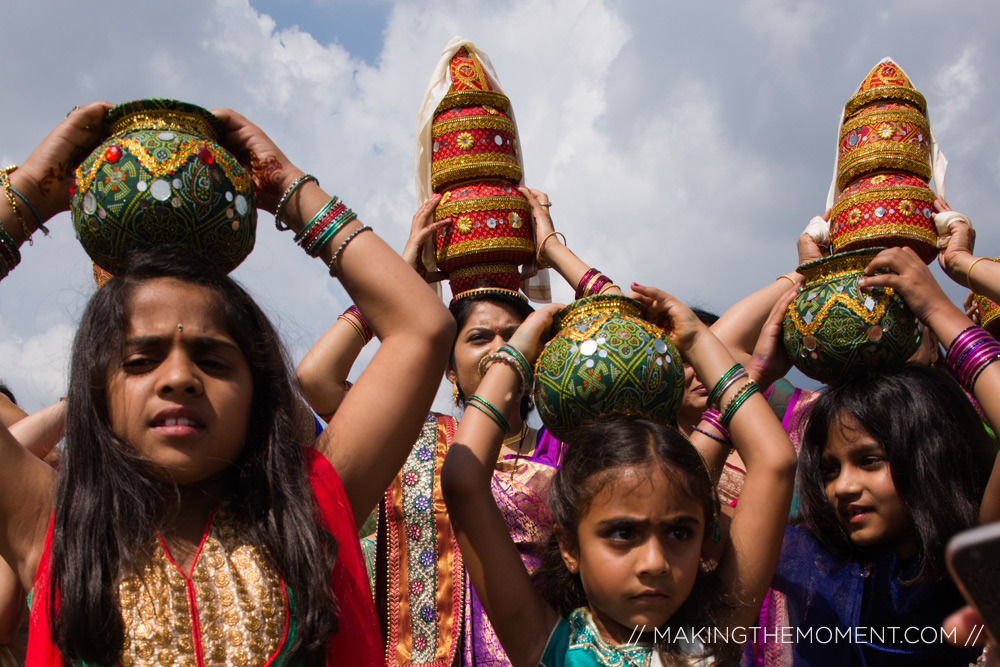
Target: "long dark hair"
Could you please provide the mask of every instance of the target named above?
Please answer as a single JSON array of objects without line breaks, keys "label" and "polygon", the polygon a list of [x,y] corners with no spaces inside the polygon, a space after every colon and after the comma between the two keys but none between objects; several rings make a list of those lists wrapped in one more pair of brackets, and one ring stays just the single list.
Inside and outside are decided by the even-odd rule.
[{"label": "long dark hair", "polygon": [[310,444],[308,418],[292,388],[288,361],[275,329],[250,296],[232,280],[184,249],[159,249],[154,253],[132,254],[125,269],[96,293],[85,310],[74,342],[71,365],[65,451],[57,482],[51,555],[51,577],[48,603],[52,635],[66,661],[111,664],[118,661],[125,634],[118,599],[118,581],[130,573],[141,573],[156,530],[170,523],[178,511],[179,490],[112,430],[107,391],[112,369],[120,362],[129,319],[129,299],[138,286],[159,278],[172,278],[212,290],[225,327],[245,356],[252,374],[253,390],[247,441],[233,467],[228,502],[252,543],[261,545],[294,595],[297,630],[288,662],[321,663],[327,640],[337,629],[336,604],[331,581],[338,544],[320,524],[305,465],[304,448]]},{"label": "long dark hair", "polygon": [[821,461],[831,427],[848,416],[873,438],[885,452],[895,490],[910,513],[916,534],[920,564],[918,573],[906,583],[921,584],[937,581],[946,576],[944,559],[946,542],[957,532],[976,525],[979,508],[993,460],[993,447],[981,420],[965,394],[948,374],[925,364],[909,364],[898,370],[873,372],[828,388],[813,406],[803,434],[798,466],[798,483],[804,519],[812,534],[830,553],[844,561],[864,559],[865,553],[852,543],[827,496]]},{"label": "long dark hair", "polygon": [[[467,323],[475,304],[482,302],[487,302],[512,308],[518,315],[522,323],[534,310],[527,301],[515,296],[502,293],[484,293],[455,300],[449,305],[449,309],[457,324],[456,338]],[[525,392],[519,407],[520,415],[522,421],[526,419],[532,408],[530,392]],[[455,404],[464,409],[467,397],[459,386]],[[454,369],[455,365],[454,344],[453,344],[448,367]],[[486,282],[475,286],[480,287],[487,286]]]},{"label": "long dark hair", "polygon": [[[549,491],[548,501],[553,523],[570,545],[576,546],[578,525],[597,493],[609,483],[621,468],[651,464],[659,466],[669,481],[703,506],[707,534],[711,518],[718,507],[718,497],[711,483],[702,459],[692,444],[675,428],[644,419],[614,417],[588,424],[575,432],[568,440],[565,460],[554,476]],[[580,576],[569,571],[563,561],[558,540],[552,536],[533,580],[541,595],[563,616],[588,603]],[[719,591],[717,575],[706,573],[699,576],[689,597],[670,620],[670,626],[678,628],[711,628],[718,612],[731,606],[731,601]],[[722,664],[737,659],[742,647],[735,642],[706,643],[704,650]],[[659,644],[666,665],[686,664],[673,645]],[[721,633],[709,633],[720,638]]]}]

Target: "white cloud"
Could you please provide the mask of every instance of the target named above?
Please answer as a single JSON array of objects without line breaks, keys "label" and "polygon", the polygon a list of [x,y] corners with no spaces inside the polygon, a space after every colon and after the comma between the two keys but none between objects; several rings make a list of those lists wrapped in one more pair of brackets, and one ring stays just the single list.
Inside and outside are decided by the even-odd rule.
[{"label": "white cloud", "polygon": [[[5,6],[0,39],[10,53],[31,54],[8,71],[8,89],[30,91],[24,102],[0,105],[0,159],[20,162],[72,105],[98,98],[119,102],[146,96],[169,96],[208,106],[230,106],[264,127],[298,165],[319,177],[327,191],[339,195],[396,248],[401,250],[414,208],[412,152],[417,109],[441,48],[456,33],[472,39],[489,53],[517,113],[529,184],[550,191],[557,226],[582,258],[618,280],[648,282],[719,311],[795,263],[794,239],[825,198],[834,143],[833,116],[873,64],[887,52],[897,57],[916,83],[932,81],[927,93],[937,134],[952,161],[948,195],[977,221],[998,217],[993,194],[1000,185],[997,107],[1000,92],[981,72],[1000,56],[992,31],[1000,10],[985,4],[890,4],[884,16],[859,14],[862,6],[762,0],[728,11],[710,3],[612,2],[598,0],[430,1],[401,0],[393,5],[386,25],[362,28],[383,38],[381,54],[363,59],[338,45],[346,40],[314,40],[310,21],[276,22],[244,0],[181,0],[171,3],[132,3],[126,12],[113,0],[72,4],[42,0]],[[53,236],[23,250],[25,263],[0,285],[0,372],[35,409],[61,396],[65,357],[52,349],[68,336],[90,291],[89,263],[73,238],[67,215],[52,221]],[[256,250],[235,273],[275,317],[294,356],[300,356],[348,304],[345,292],[272,225],[267,214],[261,216]],[[986,224],[978,237],[983,253],[1000,254],[1000,237]],[[557,298],[570,298],[570,287],[556,285]],[[929,41],[914,37],[934,30],[941,38]]]}]

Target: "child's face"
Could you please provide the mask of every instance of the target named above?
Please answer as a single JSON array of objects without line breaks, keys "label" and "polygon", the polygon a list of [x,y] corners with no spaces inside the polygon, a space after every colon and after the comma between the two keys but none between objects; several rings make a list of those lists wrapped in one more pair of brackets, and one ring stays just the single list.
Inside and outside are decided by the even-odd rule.
[{"label": "child's face", "polygon": [[563,556],[569,570],[579,573],[598,629],[604,638],[620,644],[629,641],[637,627],[648,632],[665,624],[689,596],[698,574],[705,520],[703,506],[672,483],[657,465],[621,468],[595,496],[578,526],[576,548],[563,547]]},{"label": "child's face", "polygon": [[826,493],[843,527],[854,544],[860,547],[878,546],[891,549],[901,556],[912,555],[915,551],[914,530],[910,514],[895,488],[886,454],[880,445],[851,417],[842,414],[831,423],[821,461]]},{"label": "child's face", "polygon": [[168,277],[147,282],[134,291],[128,304],[129,320],[122,359],[109,369],[108,399],[112,430],[151,462],[164,466],[179,485],[207,480],[226,469],[240,454],[246,438],[252,394],[252,378],[246,359],[223,324],[214,291]]}]

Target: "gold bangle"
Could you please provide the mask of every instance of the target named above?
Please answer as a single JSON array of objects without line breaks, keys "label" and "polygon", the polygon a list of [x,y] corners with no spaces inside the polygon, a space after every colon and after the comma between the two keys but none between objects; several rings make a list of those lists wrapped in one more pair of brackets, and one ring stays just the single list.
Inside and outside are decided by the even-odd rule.
[{"label": "gold bangle", "polygon": [[969,267],[967,271],[967,285],[970,290],[973,289],[971,283],[971,272],[975,265],[979,262],[990,258],[986,257],[980,257],[973,261]]},{"label": "gold bangle", "polygon": [[358,334],[362,341],[363,345],[367,344],[368,340],[365,335],[360,326],[354,322],[353,318],[351,318],[345,315],[338,316],[338,320],[343,320],[353,327]]},{"label": "gold bangle", "polygon": [[797,284],[797,281],[796,281],[789,276],[785,274],[779,276],[774,280],[777,281],[783,279],[787,279],[791,282],[792,282],[793,286]]},{"label": "gold bangle", "polygon": [[597,293],[599,294],[603,294],[612,288],[615,288],[616,286],[614,283],[610,282],[608,284],[601,288],[601,290]]},{"label": "gold bangle", "polygon": [[538,246],[536,253],[536,264],[541,268],[548,268],[542,261],[541,254],[544,248],[546,242],[550,237],[555,236],[561,238],[563,245],[566,246],[567,244],[565,236],[561,232],[551,231],[543,237]]},{"label": "gold bangle", "polygon": [[30,246],[34,244],[25,219],[16,202],[9,179],[9,174],[17,168],[16,164],[0,170],[0,184],[3,188],[7,200],[16,217],[20,223],[26,242],[27,240]]}]

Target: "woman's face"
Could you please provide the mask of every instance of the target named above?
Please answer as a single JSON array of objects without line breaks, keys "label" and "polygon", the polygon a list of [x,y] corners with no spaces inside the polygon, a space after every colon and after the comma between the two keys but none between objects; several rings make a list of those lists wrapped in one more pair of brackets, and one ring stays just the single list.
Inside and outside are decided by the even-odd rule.
[{"label": "woman's face", "polygon": [[225,470],[240,455],[246,439],[254,385],[247,361],[222,321],[217,295],[209,289],[171,278],[160,278],[146,282],[134,290],[128,302],[128,326],[121,358],[109,369],[108,400],[112,429],[142,456],[165,469],[177,484],[188,484],[206,480]]},{"label": "woman's face", "polygon": [[466,323],[458,332],[453,351],[454,364],[448,371],[448,377],[452,380],[456,379],[465,396],[474,394],[480,382],[479,363],[487,355],[497,351],[502,344],[508,341],[523,321],[520,315],[515,309],[508,305],[487,301],[478,301],[472,307]]},{"label": "woman's face", "polygon": [[702,413],[708,408],[707,401],[708,391],[695,374],[693,367],[685,362],[684,367],[685,380],[683,401],[677,413],[681,421],[696,425],[700,422]]}]

